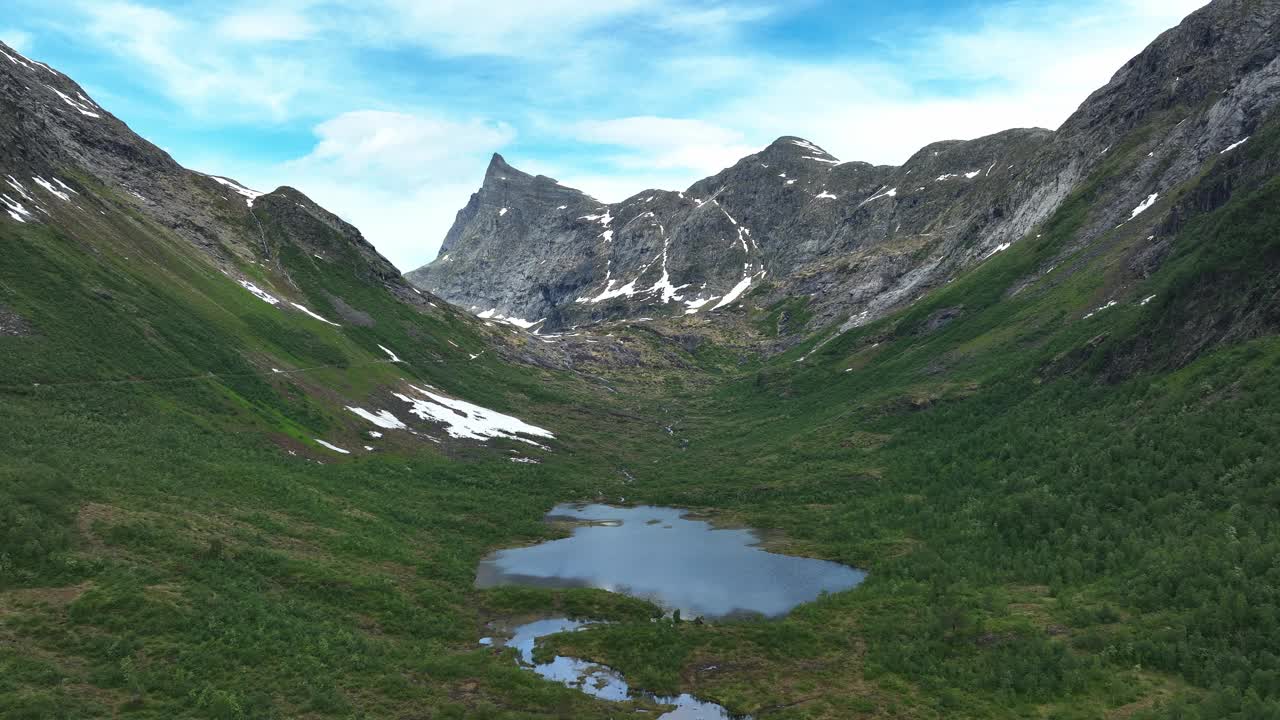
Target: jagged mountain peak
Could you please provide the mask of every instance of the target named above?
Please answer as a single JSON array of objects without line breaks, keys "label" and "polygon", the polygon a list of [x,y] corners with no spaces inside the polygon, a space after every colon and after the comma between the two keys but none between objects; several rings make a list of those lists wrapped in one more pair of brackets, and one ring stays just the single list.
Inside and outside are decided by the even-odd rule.
[{"label": "jagged mountain peak", "polygon": [[518,182],[531,180],[535,177],[510,165],[500,153],[494,153],[487,168],[485,175],[485,184],[496,182]]},{"label": "jagged mountain peak", "polygon": [[504,316],[548,318],[547,328],[633,315],[684,317],[727,310],[769,282],[753,302],[774,303],[789,297],[806,297],[819,322],[865,322],[894,309],[1029,235],[1098,170],[1127,139],[1144,147],[1105,187],[1108,198],[1078,234],[1077,245],[1093,242],[1194,175],[1216,153],[1241,140],[1269,114],[1277,99],[1276,26],[1280,0],[1217,0],[1159,38],[1096,93],[1056,132],[1040,128],[1015,128],[972,140],[950,140],[928,144],[899,167],[842,161],[814,141],[788,134],[681,193],[644,191],[619,204],[579,208],[557,196],[532,206],[509,199],[518,193],[493,178],[508,167],[499,156],[491,164],[483,187],[449,232],[442,259],[409,275],[410,280],[460,305],[493,309]]}]

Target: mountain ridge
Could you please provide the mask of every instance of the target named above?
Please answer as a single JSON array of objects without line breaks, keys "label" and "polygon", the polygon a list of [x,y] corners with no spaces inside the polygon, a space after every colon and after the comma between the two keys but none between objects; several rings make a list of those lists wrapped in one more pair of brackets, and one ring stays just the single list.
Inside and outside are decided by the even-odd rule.
[{"label": "mountain ridge", "polygon": [[[902,168],[835,164],[818,145],[786,137],[690,193],[652,191],[612,207],[492,159],[493,177],[469,206],[451,254],[528,272],[561,257],[582,276],[558,288],[550,271],[538,292],[571,304],[551,318],[570,330],[528,333],[494,304],[467,312],[405,284],[355,229],[290,187],[260,194],[231,180],[176,169],[33,61],[0,58],[0,458],[0,716],[19,718],[608,718],[667,710],[638,694],[616,703],[537,677],[498,644],[532,617],[576,617],[597,625],[543,640],[539,652],[614,667],[634,689],[710,699],[736,715],[823,720],[870,718],[1225,720],[1280,717],[1280,205],[1280,126],[1274,68],[1276,2],[1220,0],[1116,79],[1069,139],[1029,129],[987,142],[929,145]],[[679,507],[718,527],[763,528],[761,549],[828,560],[867,570],[858,589],[822,596],[779,621],[687,622],[620,588],[476,587],[476,569],[491,552],[565,537],[546,511],[562,503]],[[541,239],[481,258],[468,245],[496,229],[499,243]],[[680,287],[697,262],[721,285]],[[745,263],[762,276],[713,313],[743,278]],[[992,153],[1016,151],[1025,166],[990,166]],[[32,80],[45,77],[93,118]]]},{"label": "mountain ridge", "polygon": [[[1166,143],[1150,143],[1150,163],[1135,163],[1121,182],[1110,187],[1109,212],[1081,230],[1079,245],[1095,242],[1152,194],[1168,193],[1220,150],[1244,137],[1275,108],[1275,3],[1232,0],[1208,5],[1162,35],[1086,99],[1058,130],[1015,129],[972,140],[930,142],[899,167],[839,162],[811,141],[789,135],[681,192],[648,191],[563,218],[540,206],[506,208],[523,216],[519,224],[460,214],[437,261],[405,274],[413,284],[477,312],[545,321],[547,329],[660,313],[674,320],[729,297],[745,280],[759,291],[765,306],[793,297],[810,297],[818,326],[837,323],[850,327],[901,307],[1011,244],[1028,236],[1105,162],[1107,151],[1137,130],[1165,137]],[[602,213],[626,225],[645,212],[654,212],[645,234],[577,222]],[[723,206],[725,218],[697,218],[701,200]],[[666,247],[668,280],[663,283],[661,249]],[[1172,123],[1169,113],[1185,113]]]}]

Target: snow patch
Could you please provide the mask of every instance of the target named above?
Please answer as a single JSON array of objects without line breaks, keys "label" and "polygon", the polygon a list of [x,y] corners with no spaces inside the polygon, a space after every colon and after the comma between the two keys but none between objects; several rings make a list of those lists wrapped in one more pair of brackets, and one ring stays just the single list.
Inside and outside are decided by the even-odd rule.
[{"label": "snow patch", "polygon": [[1153,294],[1147,297],[1140,301],[1140,306],[1145,306],[1155,299],[1156,295]]},{"label": "snow patch", "polygon": [[577,219],[598,222],[603,226],[608,227],[614,219],[610,211],[607,207],[602,214],[581,216]]},{"label": "snow patch", "polygon": [[1003,243],[998,246],[989,252],[986,256],[988,258],[998,253],[1008,249],[1011,245],[1011,243]]},{"label": "snow patch", "polygon": [[544,322],[546,318],[543,318],[536,321],[529,321],[513,316],[503,316],[494,308],[478,314],[477,317],[487,320],[492,320],[497,322],[522,328],[526,330]]},{"label": "snow patch", "polygon": [[837,200],[839,197],[826,191],[824,191],[815,197],[815,199],[824,199]]},{"label": "snow patch", "polygon": [[315,313],[303,305],[291,301],[292,306],[308,315],[308,316],[332,326],[339,327],[341,326],[337,323],[332,322]]},{"label": "snow patch", "polygon": [[10,62],[16,65],[19,65],[28,69],[33,69],[27,62],[18,59],[4,51],[0,49],[0,55],[3,55],[10,60]]},{"label": "snow patch", "polygon": [[876,200],[887,197],[891,198],[896,197],[897,192],[897,188],[892,188],[879,193],[863,201],[859,206],[860,207]]},{"label": "snow patch", "polygon": [[1251,137],[1245,137],[1245,138],[1229,146],[1220,152],[1220,156],[1226,154],[1238,148],[1246,143]]},{"label": "snow patch", "polygon": [[720,296],[713,296],[706,298],[701,298],[684,302],[687,308],[685,314],[690,315],[696,314],[702,307],[714,300],[718,299]]},{"label": "snow patch", "polygon": [[279,299],[263,290],[251,282],[242,280],[240,284],[255,296],[271,305],[276,305],[280,303]]},{"label": "snow patch", "polygon": [[23,223],[28,222],[28,219],[33,217],[31,213],[19,202],[4,194],[0,194],[0,201],[4,204],[6,211],[15,221]]},{"label": "snow patch", "polygon": [[727,293],[719,303],[712,308],[713,311],[729,305],[737,301],[742,294],[747,290],[755,279],[762,277],[767,273],[763,271],[755,275],[742,278],[737,285]]},{"label": "snow patch", "polygon": [[1159,193],[1153,193],[1133,210],[1131,214],[1130,220],[1134,219],[1154,205],[1159,197]]},{"label": "snow patch", "polygon": [[371,412],[358,407],[346,406],[347,410],[367,420],[377,426],[386,429],[407,429],[407,426],[390,412],[386,410],[380,410],[376,413]]},{"label": "snow patch", "polygon": [[229,188],[236,193],[246,198],[247,207],[252,207],[256,199],[266,194],[265,193],[252,190],[226,178],[211,175],[209,177],[219,184]]},{"label": "snow patch", "polygon": [[99,119],[101,115],[92,111],[94,108],[79,101],[50,86],[44,85],[58,95],[66,104],[74,109],[81,114],[90,118]]},{"label": "snow patch", "polygon": [[320,445],[331,450],[344,455],[350,455],[349,451],[317,438],[313,440]]},{"label": "snow patch", "polygon": [[1118,301],[1115,300],[1111,300],[1104,305],[1090,312],[1084,316],[1084,319],[1088,319],[1094,316],[1098,313],[1106,310],[1118,305]]},{"label": "snow patch", "polygon": [[509,212],[509,208],[504,207],[499,210],[499,216],[504,216]]},{"label": "snow patch", "polygon": [[395,397],[411,405],[410,412],[422,419],[447,424],[446,432],[452,437],[484,441],[495,438],[511,439],[542,447],[528,437],[554,439],[554,435],[545,429],[526,423],[520,419],[460,400],[450,398],[410,385],[409,386],[419,397],[395,393]]},{"label": "snow patch", "polygon": [[391,362],[396,363],[403,362],[393,351],[382,345],[378,343],[378,346],[383,352],[389,356]]},{"label": "snow patch", "polygon": [[41,177],[36,176],[31,179],[47,191],[64,201],[70,201],[70,198],[68,194],[59,190],[52,184]]},{"label": "snow patch", "polygon": [[807,150],[817,155],[822,155],[831,158],[835,157],[818,146],[806,140],[792,140],[792,144]]}]

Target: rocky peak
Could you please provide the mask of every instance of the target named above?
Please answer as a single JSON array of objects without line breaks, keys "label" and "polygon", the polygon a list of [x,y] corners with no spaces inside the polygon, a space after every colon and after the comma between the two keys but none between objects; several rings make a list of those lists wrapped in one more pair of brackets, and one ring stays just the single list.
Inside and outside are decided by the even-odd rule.
[{"label": "rocky peak", "polygon": [[1140,215],[1265,121],[1280,100],[1279,0],[1216,0],[1155,41],[1088,99],[1060,130],[1014,129],[971,140],[937,142],[924,147],[899,168],[841,161],[813,141],[787,135],[681,193],[646,191],[608,207],[575,192],[582,205],[547,197],[534,213],[494,189],[494,167],[506,173],[507,164],[495,157],[479,194],[458,217],[440,260],[409,275],[411,281],[456,303],[507,316],[548,319],[546,328],[635,315],[699,319],[730,311],[744,299],[765,305],[787,298],[807,298],[817,323],[867,323],[1033,234],[1075,192],[1089,184],[1093,199],[1088,217],[1072,240],[1075,248],[1092,243]]},{"label": "rocky peak", "polygon": [[499,183],[518,183],[532,181],[532,176],[517,169],[510,165],[500,153],[494,153],[486,170],[484,181],[484,186],[491,187]]}]

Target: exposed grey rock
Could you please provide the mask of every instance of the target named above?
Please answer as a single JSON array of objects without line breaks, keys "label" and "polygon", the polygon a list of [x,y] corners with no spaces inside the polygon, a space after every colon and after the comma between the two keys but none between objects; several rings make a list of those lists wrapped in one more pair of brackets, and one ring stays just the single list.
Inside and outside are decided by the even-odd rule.
[{"label": "exposed grey rock", "polygon": [[[438,260],[407,275],[410,282],[474,311],[545,322],[543,328],[554,329],[619,317],[713,315],[733,309],[717,306],[737,289],[759,289],[768,281],[761,305],[786,297],[811,297],[815,328],[839,322],[846,329],[874,320],[1017,242],[1036,236],[1041,225],[1074,194],[1090,191],[1089,210],[1066,250],[1088,246],[1128,222],[1156,228],[1169,210],[1165,198],[1265,122],[1280,101],[1277,28],[1280,0],[1216,0],[1161,36],[1090,97],[1056,132],[1039,129],[1012,130],[970,141],[947,141],[926,146],[899,168],[840,161],[812,142],[788,136],[681,193],[652,190],[608,206],[548,179],[521,174],[496,155],[481,188],[457,217]],[[1150,199],[1149,210],[1133,214]]]},{"label": "exposed grey rock", "polygon": [[21,315],[7,308],[0,306],[0,336],[23,336],[31,334],[31,326]]}]

